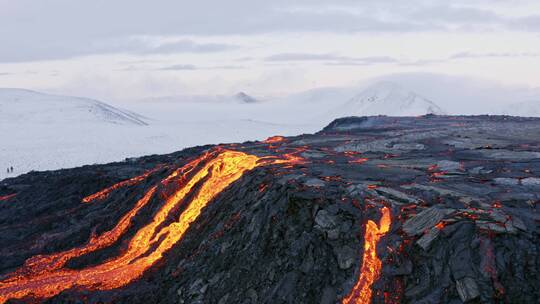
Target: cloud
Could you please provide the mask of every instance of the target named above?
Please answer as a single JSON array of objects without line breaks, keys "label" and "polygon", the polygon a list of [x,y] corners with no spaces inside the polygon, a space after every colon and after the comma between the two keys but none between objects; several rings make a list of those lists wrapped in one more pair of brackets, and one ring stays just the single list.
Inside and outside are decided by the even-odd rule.
[{"label": "cloud", "polygon": [[214,66],[201,67],[189,64],[177,64],[156,69],[156,70],[167,71],[171,71],[192,70],[234,70],[245,69],[245,67],[241,66],[230,65]]},{"label": "cloud", "polygon": [[139,52],[149,54],[160,54],[183,53],[204,53],[219,52],[239,48],[235,45],[215,43],[196,43],[190,40],[183,40],[175,42],[162,44],[156,47],[145,49]]},{"label": "cloud", "polygon": [[320,61],[327,62],[324,64],[331,65],[366,65],[382,63],[396,63],[400,60],[387,56],[358,57],[341,56],[333,54],[322,54],[300,53],[280,53],[265,58],[264,60],[270,62],[281,62],[304,61]]},{"label": "cloud", "polygon": [[462,52],[451,55],[449,59],[458,59],[479,58],[501,57],[515,58],[518,57],[536,57],[540,56],[540,53],[509,53],[511,52],[503,53],[492,52],[490,53],[481,53],[465,52]]},{"label": "cloud", "polygon": [[179,65],[174,65],[166,67],[160,68],[158,70],[166,71],[170,71],[189,70],[195,70],[198,68],[194,65],[188,64],[177,64]]},{"label": "cloud", "polygon": [[239,70],[246,69],[246,67],[237,65],[222,65],[220,66],[215,66],[209,67],[206,69],[224,70]]},{"label": "cloud", "polygon": [[[62,59],[88,55],[119,53],[152,54],[165,54],[183,52],[204,53],[230,50],[239,46],[216,43],[200,43],[188,40],[178,41],[156,46],[150,46],[129,38],[138,36],[157,37],[231,35],[246,35],[268,33],[299,32],[325,32],[344,33],[367,32],[379,33],[390,32],[394,33],[438,31],[502,29],[521,31],[540,31],[540,15],[519,16],[503,15],[505,7],[509,5],[504,1],[448,1],[435,4],[431,1],[421,0],[356,1],[348,0],[325,1],[321,0],[300,0],[296,1],[278,0],[264,2],[244,0],[216,1],[159,0],[153,1],[130,0],[73,2],[68,0],[55,0],[45,1],[23,0],[14,1],[0,0],[0,36],[2,40],[0,51],[0,62],[15,62]],[[525,6],[534,1],[520,1],[520,5]]]},{"label": "cloud", "polygon": [[83,56],[124,53],[125,54],[146,55],[184,53],[204,53],[221,52],[233,49],[240,48],[236,45],[216,43],[203,43],[185,39],[177,41],[161,43],[157,44],[138,37],[129,37],[125,38],[88,41],[83,42],[78,40],[69,43],[49,42],[41,44],[26,40],[17,42],[6,42],[0,50],[0,62],[23,62],[68,59]]},{"label": "cloud", "polygon": [[348,57],[337,56],[330,54],[319,54],[297,53],[279,53],[281,54],[276,54],[265,58],[265,61],[311,61],[332,60],[341,60]]}]

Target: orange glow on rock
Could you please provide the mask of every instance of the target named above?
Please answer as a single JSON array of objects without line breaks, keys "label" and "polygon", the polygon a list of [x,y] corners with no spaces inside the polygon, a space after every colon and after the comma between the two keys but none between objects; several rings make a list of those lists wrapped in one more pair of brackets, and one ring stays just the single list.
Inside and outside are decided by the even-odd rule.
[{"label": "orange glow on rock", "polygon": [[91,195],[84,197],[82,200],[83,203],[88,203],[92,202],[96,200],[102,200],[107,198],[113,191],[127,186],[131,186],[141,182],[145,179],[160,168],[155,168],[157,169],[150,170],[141,175],[122,181],[100,191]]},{"label": "orange glow on rock", "polygon": [[[0,304],[10,299],[18,299],[29,297],[36,299],[50,298],[68,289],[75,287],[88,290],[109,290],[124,286],[139,278],[162,258],[165,253],[181,240],[185,233],[213,198],[232,183],[239,179],[247,171],[264,164],[259,161],[259,157],[236,151],[217,151],[205,155],[184,166],[188,170],[179,170],[190,177],[182,176],[183,183],[174,194],[167,198],[163,205],[153,216],[149,223],[139,229],[130,241],[128,246],[119,256],[113,257],[100,264],[80,269],[71,269],[64,267],[68,260],[111,245],[125,232],[137,211],[149,202],[156,191],[156,187],[151,188],[129,213],[125,215],[113,229],[97,237],[92,237],[86,245],[67,251],[47,256],[38,256],[30,259],[19,269],[0,282]],[[181,205],[185,205],[184,211],[177,215],[172,215],[175,220],[171,223],[167,219],[171,219],[171,213]]]},{"label": "orange glow on rock", "polygon": [[386,207],[381,208],[382,215],[378,225],[374,222],[370,220],[367,220],[364,237],[364,248],[362,264],[358,281],[351,291],[349,295],[342,300],[342,304],[360,304],[371,303],[372,293],[372,285],[379,277],[381,272],[382,264],[381,260],[378,258],[376,248],[380,238],[386,234],[390,230],[391,222],[390,210]]},{"label": "orange glow on rock", "polygon": [[6,195],[4,196],[0,196],[0,201],[6,201],[16,196],[16,192],[15,194]]},{"label": "orange glow on rock", "polygon": [[357,159],[350,160],[349,163],[361,164],[367,162],[368,160],[368,158],[355,158]]},{"label": "orange glow on rock", "polygon": [[281,142],[286,138],[282,136],[273,136],[271,137],[270,137],[263,141],[265,143],[274,143]]},{"label": "orange glow on rock", "polygon": [[291,167],[295,165],[304,164],[308,162],[301,156],[297,154],[299,154],[306,151],[308,149],[305,147],[298,147],[300,148],[295,148],[293,152],[283,154],[281,159],[276,159],[273,157],[267,157],[263,159],[267,160],[265,159],[271,159],[270,163],[273,164],[286,164],[285,168],[286,167]]}]

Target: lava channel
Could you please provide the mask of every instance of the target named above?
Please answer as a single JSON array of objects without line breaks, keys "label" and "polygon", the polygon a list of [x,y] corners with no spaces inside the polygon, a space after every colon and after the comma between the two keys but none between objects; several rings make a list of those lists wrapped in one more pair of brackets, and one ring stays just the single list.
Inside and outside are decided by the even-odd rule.
[{"label": "lava channel", "polygon": [[391,221],[390,211],[386,206],[381,209],[382,214],[379,225],[369,219],[366,225],[364,237],[364,248],[362,265],[360,269],[360,275],[356,284],[348,296],[342,300],[342,304],[364,304],[371,303],[372,293],[372,285],[379,277],[381,272],[382,264],[381,260],[378,258],[376,248],[379,241],[390,229]]},{"label": "lava channel", "polygon": [[[8,300],[26,298],[43,299],[52,297],[68,289],[76,287],[87,290],[108,290],[122,287],[141,277],[143,273],[161,259],[166,252],[179,242],[192,223],[196,220],[205,206],[219,193],[242,176],[245,172],[262,165],[277,163],[277,160],[263,160],[259,157],[241,152],[225,150],[207,154],[184,166],[190,178],[185,180],[175,193],[168,198],[147,225],[138,230],[129,243],[128,248],[118,256],[111,258],[100,264],[80,269],[71,269],[64,267],[68,260],[110,245],[117,240],[126,229],[135,213],[152,198],[156,187],[151,188],[129,213],[125,215],[113,229],[95,238],[91,238],[87,245],[50,256],[39,256],[29,259],[26,264],[0,282],[0,303],[4,303]],[[168,220],[171,212],[181,205],[185,205],[184,210],[171,224]]]},{"label": "lava channel", "polygon": [[145,179],[153,173],[162,168],[158,166],[157,168],[148,171],[143,174],[117,183],[98,192],[88,196],[84,197],[82,200],[83,203],[88,203],[92,202],[96,200],[102,200],[107,198],[113,191],[127,186],[131,186],[139,183]]}]

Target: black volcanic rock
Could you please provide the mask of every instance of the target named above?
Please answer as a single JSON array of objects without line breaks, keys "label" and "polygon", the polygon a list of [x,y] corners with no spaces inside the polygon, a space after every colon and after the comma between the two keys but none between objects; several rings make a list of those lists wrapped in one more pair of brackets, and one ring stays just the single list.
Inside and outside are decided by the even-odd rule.
[{"label": "black volcanic rock", "polygon": [[[261,157],[294,155],[304,160],[290,163],[262,165],[246,172],[212,199],[188,229],[184,236],[139,278],[120,288],[99,290],[93,287],[75,287],[64,290],[51,297],[34,299],[32,295],[7,302],[93,303],[340,303],[355,288],[361,272],[369,222],[378,227],[380,240],[374,245],[381,263],[380,274],[371,286],[373,303],[538,303],[540,280],[540,119],[499,116],[456,117],[427,115],[420,117],[354,117],[338,119],[317,134],[238,144],[198,147],[167,155],[145,157],[117,163],[46,172],[34,172],[0,182],[0,304],[7,291],[4,286],[29,258],[60,252],[84,245],[91,239],[113,229],[147,192],[155,188],[156,194],[137,212],[125,233],[108,246],[69,260],[63,268],[75,272],[102,264],[126,251],[134,235],[147,224],[171,196],[194,175],[186,173],[173,182],[165,180],[171,173],[207,152],[233,150]],[[143,178],[127,182],[89,203],[80,202],[86,197],[113,185],[147,173]],[[391,212],[391,224],[387,232],[381,232],[384,206]],[[182,216],[185,207],[181,205],[165,218],[163,226]],[[34,274],[26,272],[15,279],[23,281]]]}]

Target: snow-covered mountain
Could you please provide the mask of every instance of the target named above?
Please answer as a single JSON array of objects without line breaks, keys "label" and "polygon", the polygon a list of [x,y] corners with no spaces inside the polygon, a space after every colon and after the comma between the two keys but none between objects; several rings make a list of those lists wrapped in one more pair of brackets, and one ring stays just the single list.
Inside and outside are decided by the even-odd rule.
[{"label": "snow-covered mountain", "polygon": [[526,102],[522,102],[514,104],[508,106],[503,109],[501,114],[509,115],[513,116],[534,117],[540,117],[540,101],[528,101]]},{"label": "snow-covered mountain", "polygon": [[140,115],[127,111],[119,109],[100,101],[86,98],[44,94],[33,91],[21,89],[2,89],[0,91],[0,122],[18,122],[22,125],[35,124],[61,124],[100,123],[109,123],[127,125],[146,125],[146,123]]},{"label": "snow-covered mountain", "polygon": [[[0,148],[0,179],[34,170],[46,170],[78,166],[86,164],[110,162],[143,155],[168,153],[190,146],[261,139],[274,135],[291,135],[316,132],[336,118],[345,116],[386,115],[404,116],[443,112],[435,103],[392,83],[380,83],[363,90],[363,87],[328,88],[318,89],[279,98],[256,99],[247,94],[203,96],[186,96],[179,99],[171,98],[126,103],[121,107],[134,110],[148,118],[91,99],[50,95],[24,90],[0,89],[0,133],[2,137]],[[15,167],[15,173],[7,174],[4,168]],[[145,120],[152,122],[144,127]]]},{"label": "snow-covered mountain", "polygon": [[440,107],[433,102],[392,82],[379,82],[369,87],[359,94],[356,95],[335,110],[336,116],[364,116],[377,115],[400,116],[413,116],[429,114],[443,114],[444,112]]}]

